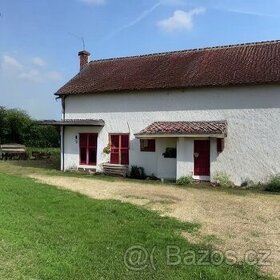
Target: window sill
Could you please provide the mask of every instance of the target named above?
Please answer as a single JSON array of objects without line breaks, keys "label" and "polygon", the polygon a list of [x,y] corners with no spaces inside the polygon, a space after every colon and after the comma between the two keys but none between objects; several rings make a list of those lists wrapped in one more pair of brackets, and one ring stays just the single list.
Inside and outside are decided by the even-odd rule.
[{"label": "window sill", "polygon": [[115,167],[120,166],[118,167],[122,166],[127,167],[130,165],[128,164],[119,164],[107,162],[107,163],[102,164],[105,165],[117,166]]},{"label": "window sill", "polygon": [[98,167],[95,165],[89,165],[83,164],[85,165],[81,164],[77,166],[79,167],[78,168],[90,169]]}]

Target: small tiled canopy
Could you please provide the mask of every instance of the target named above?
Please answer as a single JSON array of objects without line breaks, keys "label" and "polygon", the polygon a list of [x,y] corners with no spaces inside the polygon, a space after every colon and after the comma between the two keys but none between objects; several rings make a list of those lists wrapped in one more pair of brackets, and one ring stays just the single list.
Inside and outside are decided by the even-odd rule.
[{"label": "small tiled canopy", "polygon": [[193,122],[179,121],[177,122],[155,122],[150,125],[135,135],[137,138],[141,138],[154,136],[191,136],[202,136],[223,137],[227,137],[227,121],[195,121]]}]

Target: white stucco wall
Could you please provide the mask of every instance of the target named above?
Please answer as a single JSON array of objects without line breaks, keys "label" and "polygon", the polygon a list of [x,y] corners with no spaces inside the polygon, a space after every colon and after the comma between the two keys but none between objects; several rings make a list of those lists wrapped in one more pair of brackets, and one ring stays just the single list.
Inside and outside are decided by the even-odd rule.
[{"label": "white stucco wall", "polygon": [[[228,136],[225,141],[225,150],[217,156],[215,139],[211,140],[211,176],[217,172],[226,172],[236,184],[240,184],[243,179],[248,178],[256,182],[265,180],[270,174],[280,172],[280,86],[255,86],[253,87],[241,87],[197,89],[177,91],[153,92],[113,93],[94,95],[70,96],[66,98],[66,119],[104,119],[106,126],[100,130],[98,141],[98,165],[106,160],[102,151],[108,143],[108,133],[130,133],[130,165],[143,166],[148,174],[152,173],[160,177],[164,176],[168,177],[173,174],[181,175],[191,169],[192,164],[190,154],[192,150],[190,140],[178,140],[179,146],[186,144],[185,151],[186,160],[184,163],[184,156],[179,153],[177,167],[170,169],[172,162],[167,163],[160,155],[161,146],[158,142],[167,140],[158,140],[156,153],[150,153],[140,152],[139,141],[133,137],[138,132],[154,121],[195,121],[228,120]],[[65,137],[65,167],[72,167],[78,164],[78,146],[73,144],[75,133],[81,132],[81,128],[66,128]]]},{"label": "white stucco wall", "polygon": [[[172,179],[176,178],[176,159],[164,158],[162,154],[165,152],[166,147],[172,147],[176,148],[176,139],[165,139],[165,138],[156,140],[156,152],[140,152],[140,144],[138,139],[134,139],[133,135],[130,135],[130,166],[135,165],[145,167],[145,172],[149,175],[154,175],[166,179]],[[64,133],[65,137],[64,143],[65,147],[64,152],[65,165],[65,170],[72,169],[83,168],[87,167],[79,164],[79,133],[98,133],[97,146],[97,166],[93,166],[99,171],[102,170],[101,164],[109,161],[109,155],[104,154],[103,151],[104,147],[108,145],[108,134],[104,133],[102,128],[94,127],[66,127]]]},{"label": "white stucco wall", "polygon": [[194,154],[194,142],[192,139],[184,138],[178,138],[177,145],[177,167],[176,178],[179,178],[183,176],[191,176],[193,175],[194,163],[193,152]]},{"label": "white stucco wall", "polygon": [[172,138],[167,139],[166,138],[162,139],[157,139],[156,142],[157,162],[157,171],[156,176],[160,178],[168,179],[172,179],[176,178],[176,158],[164,158],[163,154],[166,150],[167,146],[169,148],[176,148],[177,140],[176,138],[172,139]]}]

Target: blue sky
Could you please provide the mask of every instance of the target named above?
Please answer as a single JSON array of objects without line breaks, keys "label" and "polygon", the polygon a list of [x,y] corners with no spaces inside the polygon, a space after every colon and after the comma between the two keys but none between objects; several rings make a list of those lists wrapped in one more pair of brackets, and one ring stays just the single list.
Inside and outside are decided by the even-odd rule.
[{"label": "blue sky", "polygon": [[56,101],[53,93],[79,71],[77,52],[82,49],[82,41],[77,37],[85,37],[86,49],[92,53],[91,59],[136,55],[157,52],[258,41],[280,39],[280,0],[272,0],[266,1],[262,0],[0,0],[0,105],[10,107],[22,108],[35,118],[40,119],[60,119],[60,103]]}]

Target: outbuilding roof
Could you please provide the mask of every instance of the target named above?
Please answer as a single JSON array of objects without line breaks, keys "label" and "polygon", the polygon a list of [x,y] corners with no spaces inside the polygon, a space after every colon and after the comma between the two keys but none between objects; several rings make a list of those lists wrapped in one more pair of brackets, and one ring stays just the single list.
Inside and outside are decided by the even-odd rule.
[{"label": "outbuilding roof", "polygon": [[193,121],[189,122],[185,121],[179,121],[177,122],[155,122],[150,125],[135,135],[136,137],[141,138],[141,136],[160,136],[165,135],[163,136],[173,135],[178,136],[182,135],[197,136],[211,135],[215,136],[226,137],[227,133],[227,121]]},{"label": "outbuilding roof", "polygon": [[42,125],[46,125],[65,126],[99,126],[103,127],[105,124],[104,120],[100,119],[69,119],[65,120],[58,121],[54,120],[50,120],[38,121],[37,123]]},{"label": "outbuilding roof", "polygon": [[99,60],[93,61],[89,63],[72,79],[57,91],[56,95],[81,94],[111,92],[134,91],[169,89],[181,89],[201,87],[266,84],[280,82],[280,41],[270,41],[265,42],[198,49],[130,57]]}]

